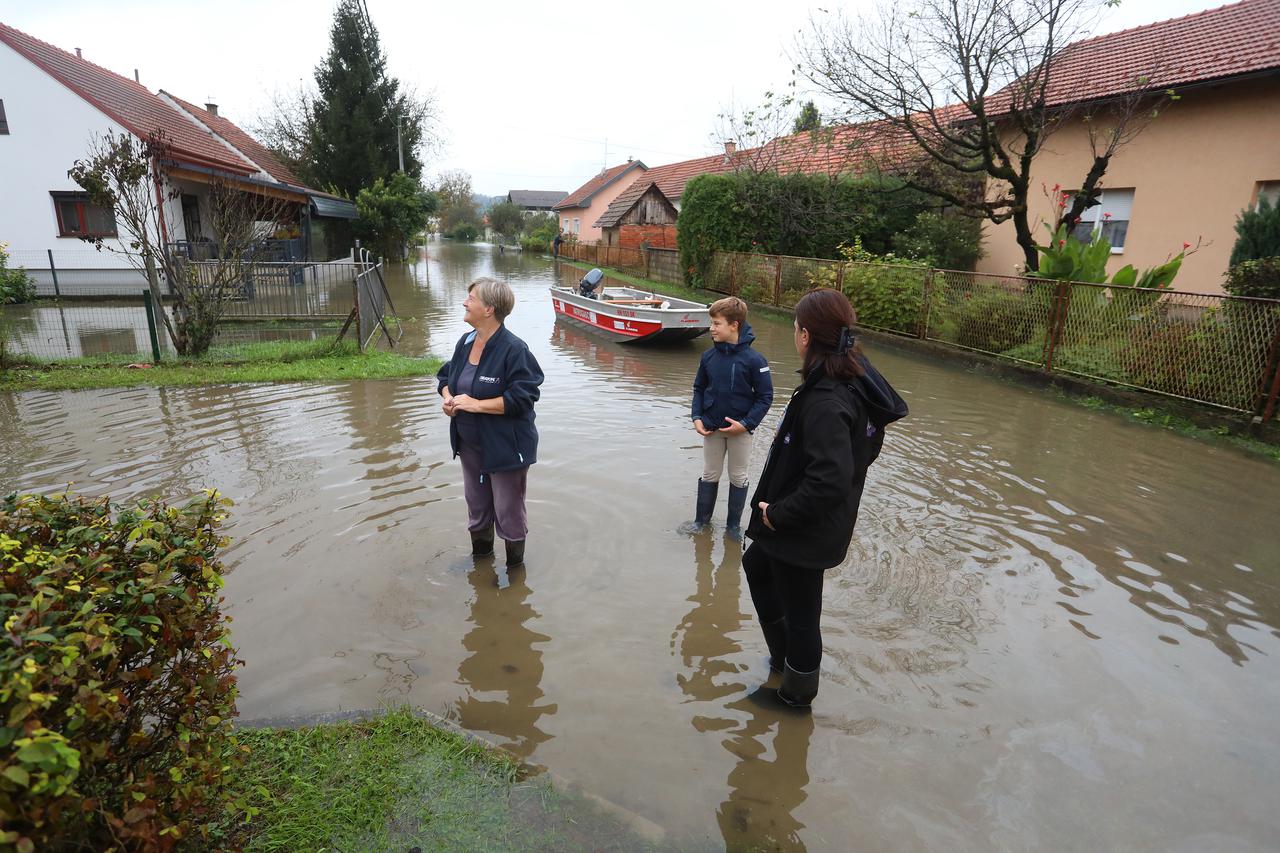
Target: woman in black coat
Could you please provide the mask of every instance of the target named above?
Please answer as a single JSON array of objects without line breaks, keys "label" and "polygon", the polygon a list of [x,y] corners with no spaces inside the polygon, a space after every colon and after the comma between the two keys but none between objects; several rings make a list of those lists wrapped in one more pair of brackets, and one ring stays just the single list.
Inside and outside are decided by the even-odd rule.
[{"label": "woman in black coat", "polygon": [[801,386],[792,393],[752,500],[752,518],[746,534],[753,542],[741,560],[769,650],[771,667],[783,674],[778,696],[789,705],[806,708],[817,694],[822,650],[819,625],[824,571],[843,562],[849,547],[868,468],[880,451],[886,425],[907,415],[905,403],[863,356],[852,330],[857,319],[847,298],[837,290],[819,289],[806,294],[795,308],[795,347],[803,362]]}]

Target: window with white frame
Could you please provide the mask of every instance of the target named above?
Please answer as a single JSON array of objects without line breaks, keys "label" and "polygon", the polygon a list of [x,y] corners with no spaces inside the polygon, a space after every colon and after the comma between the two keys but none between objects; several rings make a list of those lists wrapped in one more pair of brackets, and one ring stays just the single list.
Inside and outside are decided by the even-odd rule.
[{"label": "window with white frame", "polygon": [[1112,253],[1121,253],[1124,248],[1131,216],[1135,189],[1105,189],[1099,192],[1099,204],[1086,209],[1072,234],[1082,242],[1092,242],[1099,234],[1110,242]]},{"label": "window with white frame", "polygon": [[573,235],[579,235],[580,220],[577,218],[573,218]]},{"label": "window with white frame", "polygon": [[1280,181],[1264,181],[1258,183],[1257,194],[1257,202],[1259,206],[1264,198],[1268,200],[1272,207],[1280,206]]},{"label": "window with white frame", "polygon": [[568,234],[570,230],[570,222],[569,218],[563,218],[563,231]]}]

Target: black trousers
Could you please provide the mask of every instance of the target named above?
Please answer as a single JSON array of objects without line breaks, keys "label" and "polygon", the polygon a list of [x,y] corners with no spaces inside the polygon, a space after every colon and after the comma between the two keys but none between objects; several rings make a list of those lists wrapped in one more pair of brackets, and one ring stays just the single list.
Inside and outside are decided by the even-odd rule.
[{"label": "black trousers", "polygon": [[786,617],[786,661],[795,671],[808,672],[818,668],[822,653],[820,623],[824,571],[793,566],[770,558],[754,543],[743,555],[742,563],[754,605],[761,625],[771,624]]}]

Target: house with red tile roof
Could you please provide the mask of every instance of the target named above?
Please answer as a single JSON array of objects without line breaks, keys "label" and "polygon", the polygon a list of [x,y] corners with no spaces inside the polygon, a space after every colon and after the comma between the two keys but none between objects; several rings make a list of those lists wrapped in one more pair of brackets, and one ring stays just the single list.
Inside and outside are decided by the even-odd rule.
[{"label": "house with red tile roof", "polygon": [[[1067,45],[1053,60],[1047,103],[1077,117],[1055,131],[1033,162],[1033,185],[1076,189],[1093,161],[1087,126],[1071,108],[1086,104],[1121,103],[1140,90],[1177,94],[1137,136],[1116,151],[1103,178],[1100,204],[1087,210],[1077,234],[1102,233],[1113,243],[1110,272],[1130,263],[1140,269],[1157,265],[1181,251],[1184,242],[1201,247],[1183,263],[1175,288],[1218,294],[1235,239],[1234,226],[1238,214],[1265,196],[1280,197],[1280,0],[1244,1]],[[1010,223],[984,226],[984,253],[978,271],[1002,274],[1021,272],[1023,259]],[[1039,238],[1047,237],[1042,224],[1056,221],[1055,201],[1048,192],[1033,194],[1031,215]]]},{"label": "house with red tile roof", "polygon": [[355,218],[353,204],[306,186],[258,142],[208,104],[202,108],[162,91],[154,93],[134,78],[125,77],[84,58],[79,49],[73,54],[0,23],[0,186],[5,186],[5,204],[0,206],[0,238],[15,251],[37,252],[88,248],[80,238],[102,234],[118,247],[115,222],[109,211],[95,208],[67,173],[76,160],[86,157],[92,139],[110,134],[129,134],[141,140],[161,131],[171,147],[167,168],[172,192],[163,194],[160,239],[167,244],[204,240],[208,235],[207,191],[214,182],[226,182],[246,192],[285,200],[304,246],[316,226],[328,218]]},{"label": "house with red tile roof", "polygon": [[595,242],[601,239],[602,230],[594,224],[616,198],[639,176],[646,172],[648,168],[642,161],[629,159],[624,163],[604,169],[568,195],[553,207],[560,221],[561,234],[576,236],[581,242]]}]

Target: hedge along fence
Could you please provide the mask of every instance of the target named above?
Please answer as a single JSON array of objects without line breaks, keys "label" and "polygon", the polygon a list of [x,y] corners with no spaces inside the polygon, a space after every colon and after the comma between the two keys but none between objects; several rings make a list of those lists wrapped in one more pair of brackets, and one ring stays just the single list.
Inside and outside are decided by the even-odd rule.
[{"label": "hedge along fence", "polygon": [[217,531],[229,501],[211,491],[180,508],[148,500],[128,509],[68,496],[11,496],[0,501],[0,567],[4,640],[0,663],[0,849],[168,850],[184,842],[207,850],[219,847],[218,839],[205,837],[209,825],[228,812],[253,813],[244,803],[230,803],[220,782],[241,755],[229,726],[236,712],[235,655],[220,607],[222,582],[218,553],[225,543]]},{"label": "hedge along fence", "polygon": [[1132,288],[933,269],[908,263],[881,264],[718,251],[709,265],[703,285],[710,290],[789,310],[813,286],[833,286],[849,295],[864,327],[941,342],[1039,367],[1272,418],[1280,406],[1280,301],[1163,290]]}]

